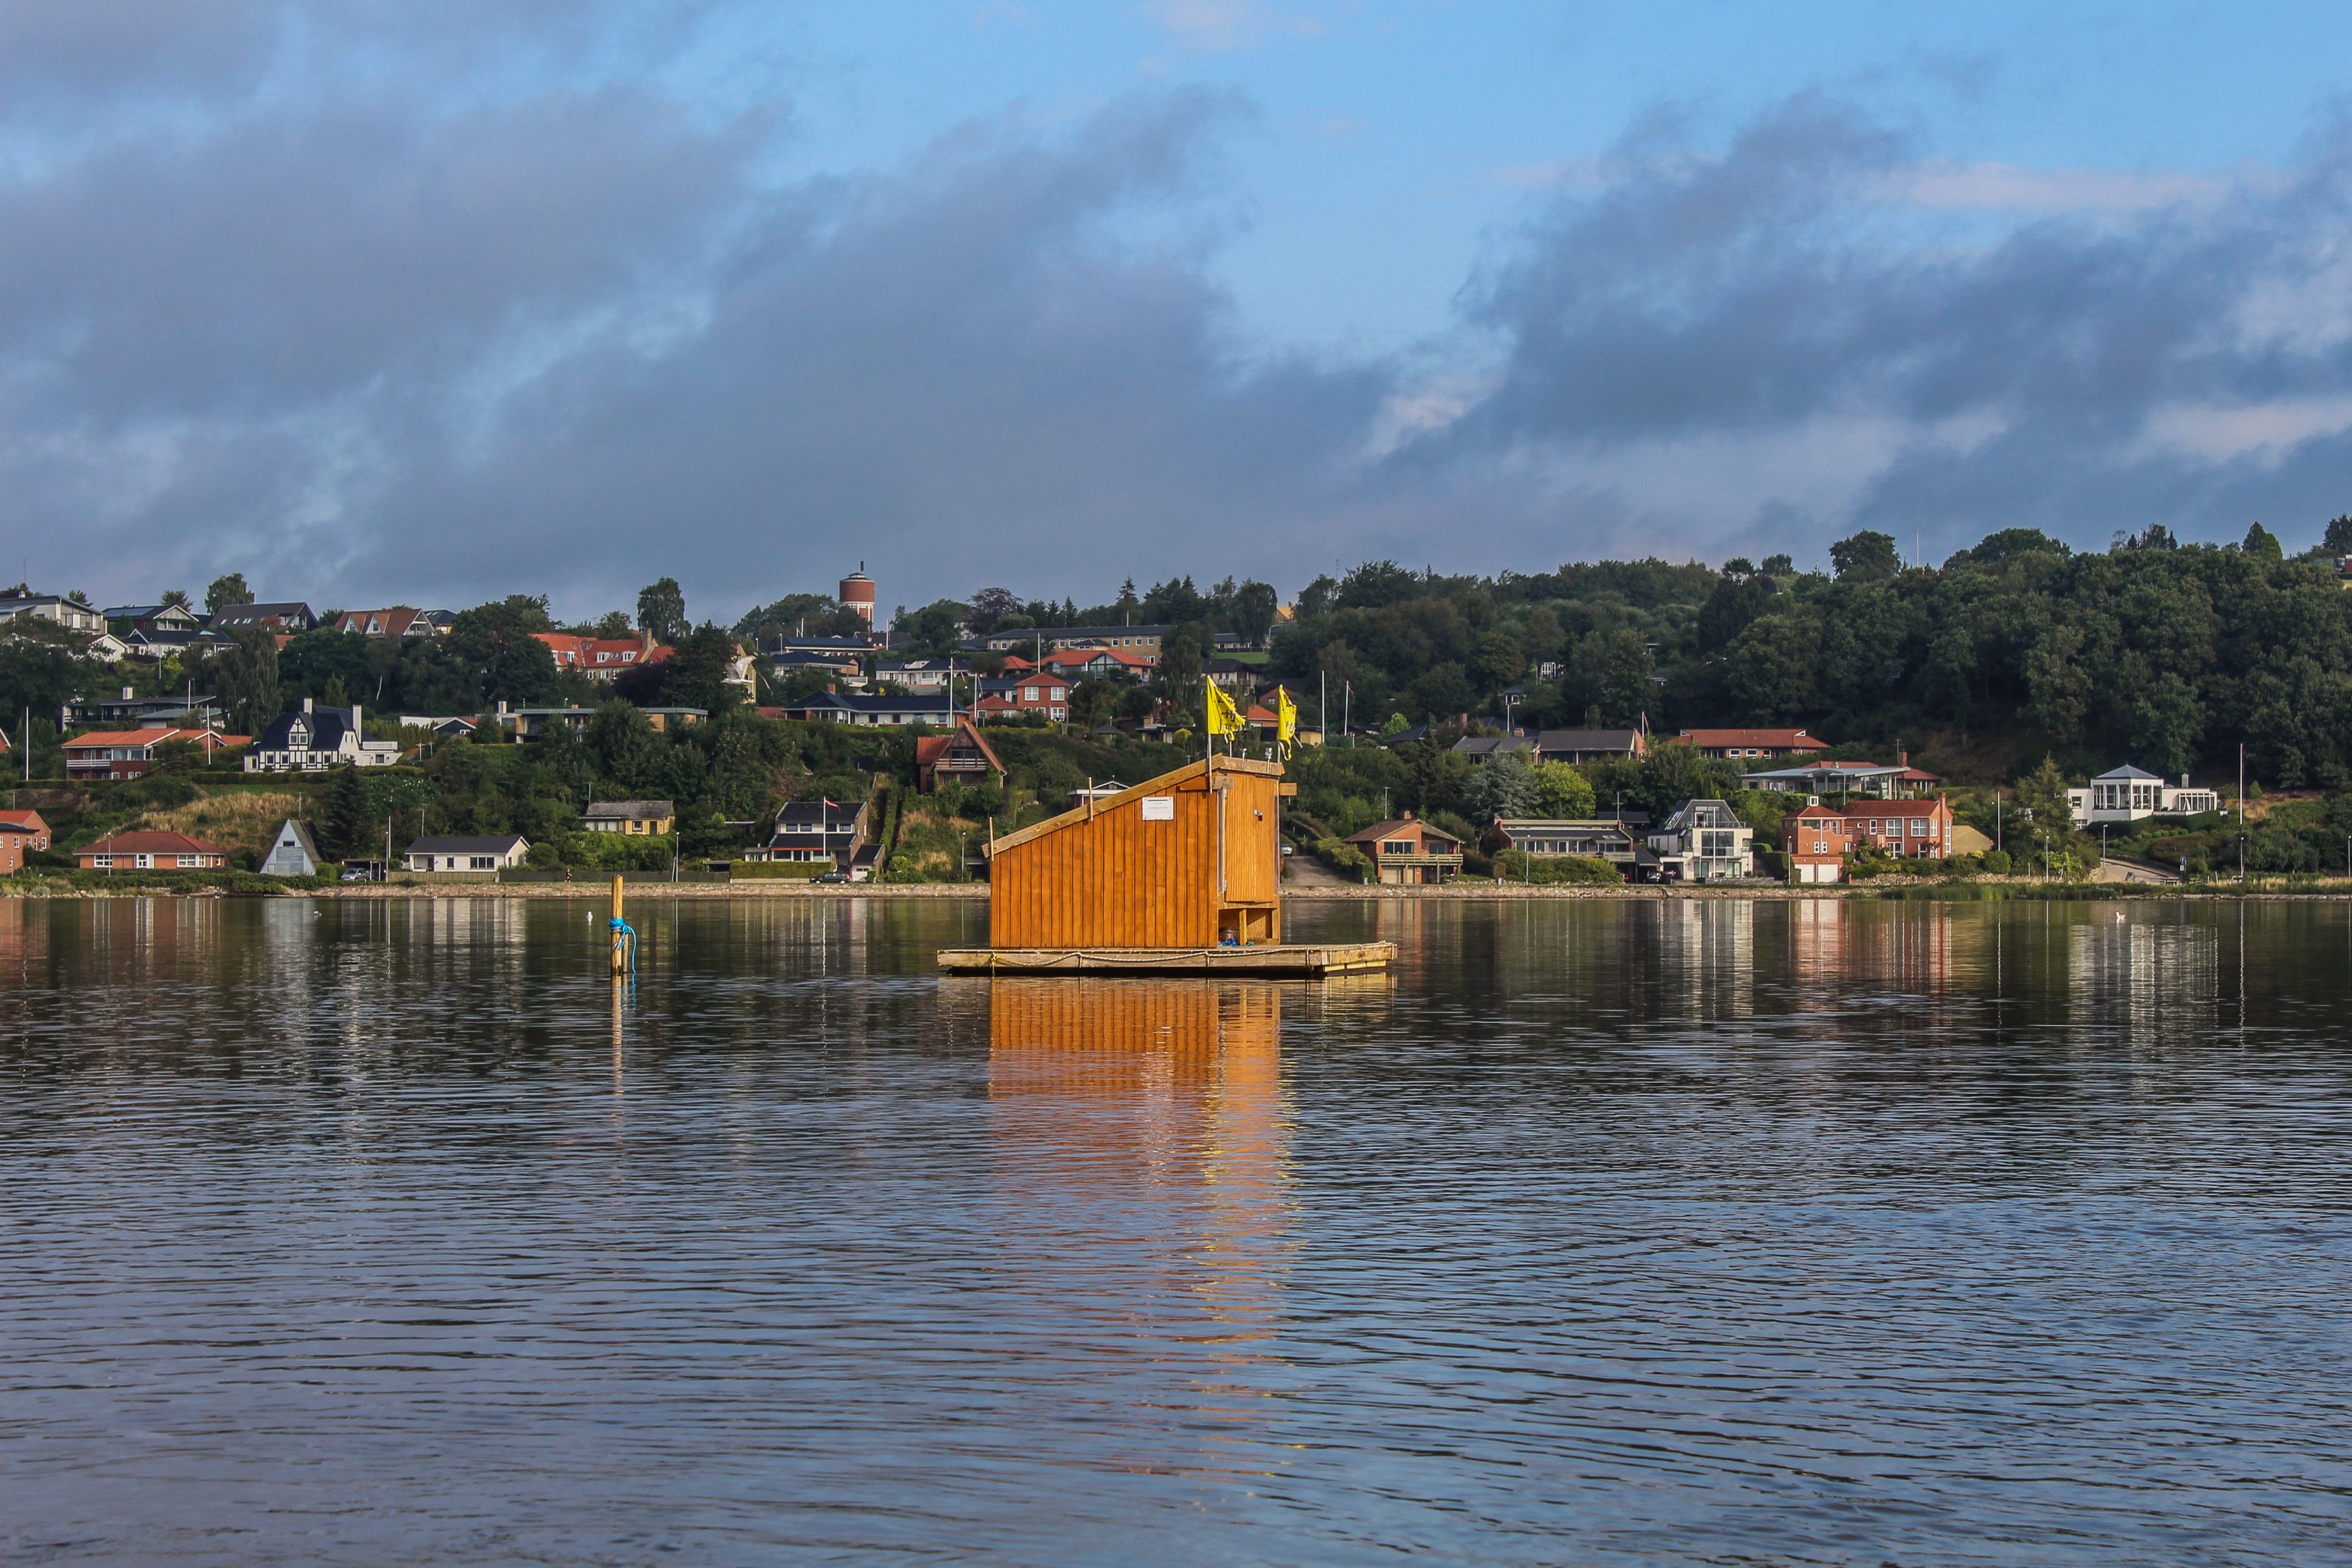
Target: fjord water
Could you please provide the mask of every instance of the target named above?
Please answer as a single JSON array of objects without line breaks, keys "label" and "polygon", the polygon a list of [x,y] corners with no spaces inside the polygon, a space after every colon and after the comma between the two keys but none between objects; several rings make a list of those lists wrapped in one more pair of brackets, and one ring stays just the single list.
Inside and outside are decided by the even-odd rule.
[{"label": "fjord water", "polygon": [[616,998],[586,903],[446,900],[0,901],[0,1558],[11,1563],[1276,1562],[2107,1563],[2339,1561],[2352,1537],[2346,1424],[2352,1268],[2352,928],[2338,904],[1948,904],[1857,900],[1294,903],[1295,932],[1401,942],[1394,976],[1317,984],[940,980],[932,950],[983,938],[981,904],[875,900],[641,902],[644,973]]}]

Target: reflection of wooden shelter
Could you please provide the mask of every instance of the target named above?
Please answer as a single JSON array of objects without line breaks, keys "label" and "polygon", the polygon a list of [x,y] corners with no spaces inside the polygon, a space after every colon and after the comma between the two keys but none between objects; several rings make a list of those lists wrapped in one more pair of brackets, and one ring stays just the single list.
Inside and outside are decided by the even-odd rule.
[{"label": "reflection of wooden shelter", "polygon": [[997,840],[991,847],[991,943],[997,948],[1208,948],[1228,941],[1247,944],[1280,942],[1278,802],[1281,764],[1238,758],[1204,759]]}]

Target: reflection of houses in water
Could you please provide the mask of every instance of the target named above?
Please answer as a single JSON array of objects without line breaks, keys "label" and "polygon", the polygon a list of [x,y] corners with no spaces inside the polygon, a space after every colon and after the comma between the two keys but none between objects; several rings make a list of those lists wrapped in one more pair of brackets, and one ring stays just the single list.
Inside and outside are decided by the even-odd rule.
[{"label": "reflection of houses in water", "polygon": [[1749,1016],[1754,1011],[1755,965],[1755,903],[1749,900],[1709,899],[1662,899],[1636,905],[1633,936],[1641,962],[1656,978],[1657,996],[1686,1005],[1692,1017],[1712,1020]]},{"label": "reflection of houses in water", "polygon": [[2120,1025],[2133,1040],[2169,1044],[2207,1040],[2219,1026],[2220,964],[2218,931],[2211,925],[2144,917],[2117,921],[2110,910],[2094,910],[2068,928],[2068,991],[2076,1019]]},{"label": "reflection of houses in water", "polygon": [[1234,1347],[1271,1334],[1283,1259],[1287,1121],[1279,1066],[1283,989],[1270,982],[1010,977],[990,981],[990,1085],[996,1163],[1015,1198],[1013,1250],[1028,1267],[1065,1268],[1079,1276],[1056,1289],[1076,1310],[1118,1317],[1190,1306],[1210,1320],[1222,1363],[1255,1359]]},{"label": "reflection of houses in water", "polygon": [[[1803,899],[1787,905],[1791,980],[1801,999],[1808,992],[1859,986],[1887,992],[1933,995],[1946,991],[1954,978],[1956,945],[1960,929],[1949,906],[1937,903],[1864,904],[1843,899]],[[1979,942],[1989,940],[1989,923],[1979,920],[1970,926]]]}]

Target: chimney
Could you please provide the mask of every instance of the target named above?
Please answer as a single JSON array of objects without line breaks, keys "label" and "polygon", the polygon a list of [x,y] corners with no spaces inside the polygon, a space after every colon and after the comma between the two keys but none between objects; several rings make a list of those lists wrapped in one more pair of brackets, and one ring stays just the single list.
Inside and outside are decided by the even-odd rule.
[{"label": "chimney", "polygon": [[356,701],[350,705],[350,727],[356,740],[364,737],[362,705]]},{"label": "chimney", "polygon": [[502,699],[497,701],[497,715],[502,720],[509,714],[509,701]]},{"label": "chimney", "polygon": [[314,699],[306,695],[302,700],[302,711],[306,716],[314,713]]},{"label": "chimney", "polygon": [[121,698],[124,700],[130,700],[133,695],[133,688],[126,685],[121,689]]},{"label": "chimney", "polygon": [[1908,766],[1907,750],[1898,746],[1897,752],[1897,765],[1905,768]]},{"label": "chimney", "polygon": [[1414,814],[1412,810],[1408,809],[1402,813],[1402,820],[1408,821],[1413,820]]}]

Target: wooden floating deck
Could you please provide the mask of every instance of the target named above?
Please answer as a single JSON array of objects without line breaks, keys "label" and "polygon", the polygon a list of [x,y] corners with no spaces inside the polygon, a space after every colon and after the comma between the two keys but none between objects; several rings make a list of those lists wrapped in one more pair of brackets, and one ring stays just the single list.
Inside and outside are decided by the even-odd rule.
[{"label": "wooden floating deck", "polygon": [[937,953],[940,968],[954,973],[1097,974],[1172,975],[1197,974],[1271,976],[1299,978],[1382,970],[1394,962],[1398,950],[1393,942],[1353,943],[1264,944],[1197,948],[1121,948],[946,949]]}]

